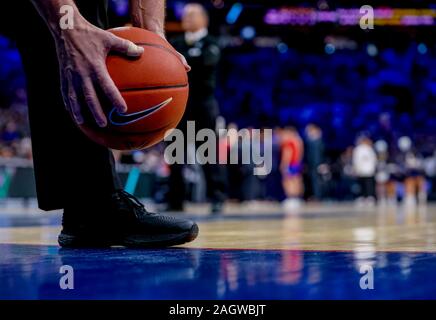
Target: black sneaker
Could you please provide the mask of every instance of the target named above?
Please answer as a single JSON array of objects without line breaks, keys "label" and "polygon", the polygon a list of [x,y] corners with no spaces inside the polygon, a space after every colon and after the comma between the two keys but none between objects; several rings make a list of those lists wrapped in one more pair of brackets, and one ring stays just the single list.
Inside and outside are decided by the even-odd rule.
[{"label": "black sneaker", "polygon": [[[82,218],[80,219],[75,218],[74,212],[64,212],[63,229],[58,238],[59,246],[66,247],[103,247],[119,245],[130,247],[165,247],[177,245],[192,241],[197,237],[199,230],[197,224],[189,220],[168,216],[148,212],[140,202],[135,197],[124,191],[118,191],[112,195],[108,206],[99,208],[99,213],[92,212],[92,217],[100,217],[97,219]],[[79,216],[84,217],[83,213]]]}]

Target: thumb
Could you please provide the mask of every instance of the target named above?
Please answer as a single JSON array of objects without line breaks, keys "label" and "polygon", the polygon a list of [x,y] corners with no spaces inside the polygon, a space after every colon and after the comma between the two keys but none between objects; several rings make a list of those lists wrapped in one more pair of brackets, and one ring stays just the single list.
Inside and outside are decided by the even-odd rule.
[{"label": "thumb", "polygon": [[111,46],[111,50],[125,55],[131,57],[138,57],[142,55],[144,51],[143,47],[138,46],[132,42],[128,40],[120,38],[114,35],[112,41]]}]

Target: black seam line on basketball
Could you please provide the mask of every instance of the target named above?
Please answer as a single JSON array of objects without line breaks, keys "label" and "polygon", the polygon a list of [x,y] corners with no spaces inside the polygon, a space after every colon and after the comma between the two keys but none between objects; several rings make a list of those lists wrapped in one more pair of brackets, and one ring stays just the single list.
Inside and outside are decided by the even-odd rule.
[{"label": "black seam line on basketball", "polygon": [[181,58],[172,50],[162,45],[151,43],[144,43],[138,42],[140,43],[135,43],[136,45],[141,46],[148,46],[153,47],[167,51],[169,53],[170,53],[175,56],[179,59]]},{"label": "black seam line on basketball", "polygon": [[120,89],[120,92],[140,91],[145,90],[153,90],[166,89],[183,88],[188,86],[188,84],[179,84],[179,85],[161,86],[146,87],[140,88],[130,88]]}]

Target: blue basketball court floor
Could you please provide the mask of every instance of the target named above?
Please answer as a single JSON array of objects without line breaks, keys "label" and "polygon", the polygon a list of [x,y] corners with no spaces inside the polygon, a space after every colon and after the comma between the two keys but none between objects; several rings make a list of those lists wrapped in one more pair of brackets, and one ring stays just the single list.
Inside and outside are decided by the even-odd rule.
[{"label": "blue basketball court floor", "polygon": [[[357,208],[350,204],[320,204],[307,206],[298,212],[282,212],[279,206],[239,206],[234,211],[230,209],[218,217],[211,217],[198,210],[185,214],[199,221],[200,235],[195,242],[176,248],[143,250],[118,247],[104,249],[60,249],[55,242],[60,228],[60,213],[44,214],[33,209],[0,208],[0,299],[299,299],[401,299],[436,298],[436,206],[416,207],[391,206],[370,208]],[[62,266],[71,266],[73,288],[63,288],[60,284],[65,274],[60,272]]]}]

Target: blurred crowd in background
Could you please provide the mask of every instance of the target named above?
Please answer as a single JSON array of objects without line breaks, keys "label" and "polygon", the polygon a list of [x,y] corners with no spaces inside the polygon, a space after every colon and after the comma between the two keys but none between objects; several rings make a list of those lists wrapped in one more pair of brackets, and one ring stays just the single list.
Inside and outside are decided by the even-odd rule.
[{"label": "blurred crowd in background", "polygon": [[[362,132],[355,137],[355,142],[342,151],[337,158],[329,156],[323,135],[323,131],[316,123],[308,123],[301,132],[294,130],[294,139],[303,141],[303,146],[300,171],[292,175],[302,179],[301,194],[287,195],[282,183],[285,174],[282,169],[283,153],[286,138],[285,129],[277,127],[273,130],[272,151],[263,145],[265,152],[271,151],[273,156],[272,171],[266,175],[253,175],[254,164],[232,164],[224,165],[226,170],[228,198],[238,201],[270,200],[274,201],[286,199],[290,200],[303,199],[310,201],[357,201],[358,206],[373,206],[377,200],[381,204],[394,204],[401,200],[408,205],[423,204],[430,200],[435,200],[436,170],[436,152],[426,155],[420,151],[409,136],[392,137],[392,140],[377,139],[368,132]],[[169,170],[163,158],[164,143],[149,150],[130,153],[116,153],[119,162],[140,166],[143,170],[155,172],[162,180],[169,176]],[[187,199],[200,202],[205,200],[203,192],[204,182],[200,166],[190,165],[185,168],[184,175],[189,186]],[[380,129],[389,132],[391,128],[389,114],[382,114],[379,121]],[[225,148],[230,149],[234,147],[241,149],[241,144],[231,143],[225,136],[219,144]],[[238,128],[232,122],[228,128]]]},{"label": "blurred crowd in background", "polygon": [[[413,204],[435,198],[436,170],[436,47],[425,42],[410,41],[399,47],[381,45],[375,42],[358,43],[351,39],[328,36],[320,40],[317,34],[314,40],[317,44],[310,48],[302,42],[291,43],[274,40],[272,45],[260,45],[251,29],[245,29],[236,45],[221,37],[222,57],[219,69],[217,95],[222,115],[220,123],[230,128],[273,128],[273,143],[271,150],[273,157],[272,172],[264,176],[253,176],[253,165],[226,165],[228,198],[240,201],[291,199],[298,202],[300,198],[313,201],[338,200],[356,200],[360,206],[373,205],[377,198],[380,203],[395,203],[399,197],[406,203]],[[0,36],[0,159],[31,159],[31,147],[27,117],[25,82],[19,56],[12,42]],[[119,164],[139,166],[143,171],[155,173],[163,182],[156,191],[156,201],[164,201],[165,180],[170,173],[163,157],[164,143],[147,150],[125,153],[115,152]],[[301,141],[300,159],[290,176],[298,178],[288,193],[283,163],[284,145],[289,146],[289,140]],[[204,178],[199,167],[192,165],[185,168],[184,175],[189,186],[186,197],[192,201],[204,201]],[[226,140],[221,142],[221,146],[228,149],[235,147]]]}]

